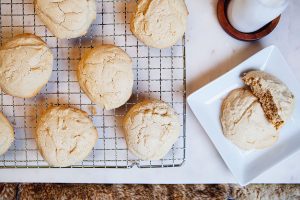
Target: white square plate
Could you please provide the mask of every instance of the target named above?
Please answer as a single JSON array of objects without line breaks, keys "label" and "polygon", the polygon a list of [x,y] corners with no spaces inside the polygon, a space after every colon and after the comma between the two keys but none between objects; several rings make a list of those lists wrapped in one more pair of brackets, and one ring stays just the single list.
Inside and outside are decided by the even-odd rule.
[{"label": "white square plate", "polygon": [[[289,66],[276,46],[271,46],[262,50],[222,76],[193,93],[188,98],[188,103],[197,118],[205,130],[219,152],[228,167],[241,185],[246,185],[256,177],[265,171],[294,153],[300,149],[300,85],[294,76]],[[232,90],[236,88],[243,87],[244,85],[240,77],[242,73],[253,69],[262,70],[274,75],[284,82],[294,94],[296,98],[296,107],[292,117],[281,130],[279,139],[272,147],[261,150],[245,151],[240,149],[224,137],[220,121],[220,112],[222,101],[228,94]]]}]

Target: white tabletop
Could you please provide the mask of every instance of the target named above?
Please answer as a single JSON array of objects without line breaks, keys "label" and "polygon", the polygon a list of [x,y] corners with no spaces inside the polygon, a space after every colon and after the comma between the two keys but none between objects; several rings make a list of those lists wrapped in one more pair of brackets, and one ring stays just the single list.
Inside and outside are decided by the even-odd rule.
[{"label": "white tabletop", "polygon": [[[226,34],[219,25],[216,16],[216,6],[217,0],[186,0],[190,11],[189,22],[189,28],[187,34],[187,81],[188,95],[202,86],[218,77],[261,49],[272,44],[277,46],[281,51],[294,71],[297,78],[300,80],[299,56],[300,56],[300,0],[291,0],[291,4],[288,9],[283,15],[279,25],[272,34],[258,42],[249,43],[237,41]],[[188,107],[187,112],[187,148],[186,163],[181,168],[151,169],[140,169],[136,168],[130,169],[0,169],[0,182],[65,182],[98,183],[235,183],[235,180],[199,123],[198,123]],[[300,159],[300,152],[275,166],[253,181],[257,183],[300,183],[300,167],[298,163]]]}]

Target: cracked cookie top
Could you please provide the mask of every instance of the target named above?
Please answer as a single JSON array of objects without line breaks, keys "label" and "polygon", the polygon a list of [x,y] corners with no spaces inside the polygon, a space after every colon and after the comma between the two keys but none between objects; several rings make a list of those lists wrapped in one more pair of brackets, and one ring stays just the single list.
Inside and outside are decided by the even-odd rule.
[{"label": "cracked cookie top", "polygon": [[87,157],[90,152],[97,142],[98,136],[97,130],[94,126],[92,121],[88,117],[87,113],[77,109],[63,107],[53,107],[47,110],[39,120],[36,132],[36,140],[40,151],[45,160],[52,166],[59,167],[64,167],[72,165],[82,161],[83,159]]},{"label": "cracked cookie top", "polygon": [[90,26],[96,17],[96,4],[95,0],[35,0],[36,13],[43,22],[50,30],[55,36],[61,39],[67,39],[79,37],[86,34]]},{"label": "cracked cookie top", "polygon": [[163,158],[168,152],[179,137],[180,129],[180,123],[177,115],[173,109],[166,103],[161,101],[155,100],[146,100],[140,103],[139,103],[132,107],[125,117],[123,125],[125,130],[125,135],[127,143],[128,149],[136,156],[140,159],[145,160],[158,160]]},{"label": "cracked cookie top", "polygon": [[236,145],[240,148],[246,150],[256,149],[260,149],[268,147],[275,143],[279,137],[279,133],[276,129],[267,119],[260,103],[257,97],[252,94],[249,90],[242,88],[231,91],[230,93],[224,100],[222,105],[221,114],[221,122],[223,130],[224,136],[230,140]]},{"label": "cracked cookie top", "polygon": [[34,35],[30,34],[23,34],[17,36],[10,41],[3,45],[0,51],[0,88],[6,93],[13,96],[24,98],[29,98],[34,96],[45,86],[48,81],[50,77],[52,72],[53,58],[51,51],[47,46],[45,42],[38,37]]},{"label": "cracked cookie top", "polygon": [[90,99],[99,106],[109,110],[120,107],[127,102],[130,97],[132,93],[133,83],[133,79],[132,62],[130,57],[121,49],[115,46],[111,45],[103,45],[93,49],[85,54],[79,64],[78,71],[78,77],[81,88]]},{"label": "cracked cookie top", "polygon": [[184,0],[141,0],[137,6],[131,22],[131,30],[137,38],[147,45],[156,48],[167,48],[171,46],[176,44],[179,39],[183,36],[186,29],[188,12],[186,5]]},{"label": "cracked cookie top", "polygon": [[0,155],[4,154],[9,148],[13,142],[14,140],[14,132],[13,128],[10,123],[2,113],[0,111]]}]

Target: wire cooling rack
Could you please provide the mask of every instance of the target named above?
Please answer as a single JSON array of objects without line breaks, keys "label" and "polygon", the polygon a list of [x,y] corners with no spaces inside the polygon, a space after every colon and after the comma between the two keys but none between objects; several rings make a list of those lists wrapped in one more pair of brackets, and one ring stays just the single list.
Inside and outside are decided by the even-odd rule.
[{"label": "wire cooling rack", "polygon": [[[0,156],[0,168],[40,168],[49,167],[42,157],[37,149],[33,134],[42,111],[53,105],[66,105],[82,109],[88,113],[99,131],[99,139],[91,154],[81,164],[72,166],[78,168],[130,168],[136,165],[141,168],[162,167],[179,167],[185,162],[185,116],[186,112],[185,45],[185,38],[171,48],[162,50],[149,48],[137,40],[130,31],[130,18],[137,1],[115,0],[97,0],[97,18],[86,36],[76,39],[62,40],[55,38],[47,29],[34,13],[33,0],[0,0],[0,41],[1,45],[16,35],[22,33],[33,33],[41,37],[51,49],[55,58],[52,76],[46,87],[35,98],[27,99],[17,98],[1,93],[0,98],[0,110],[15,127],[15,141],[9,150],[5,155]],[[100,44],[115,44],[124,50],[132,57],[135,76],[134,91],[131,99],[121,108],[110,111],[106,111],[95,106],[80,89],[76,76],[77,65],[85,51]],[[121,126],[121,120],[131,106],[145,98],[157,98],[168,102],[180,116],[181,126],[181,134],[178,140],[164,159],[157,161],[143,161],[136,158],[128,151]]]}]

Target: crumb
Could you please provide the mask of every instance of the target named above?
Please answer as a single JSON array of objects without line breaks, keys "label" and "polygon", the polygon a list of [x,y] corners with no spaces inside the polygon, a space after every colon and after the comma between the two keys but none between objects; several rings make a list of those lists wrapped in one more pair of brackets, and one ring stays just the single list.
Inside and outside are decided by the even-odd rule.
[{"label": "crumb", "polygon": [[96,115],[97,114],[97,110],[95,106],[90,106],[89,109],[91,111],[92,115]]}]

